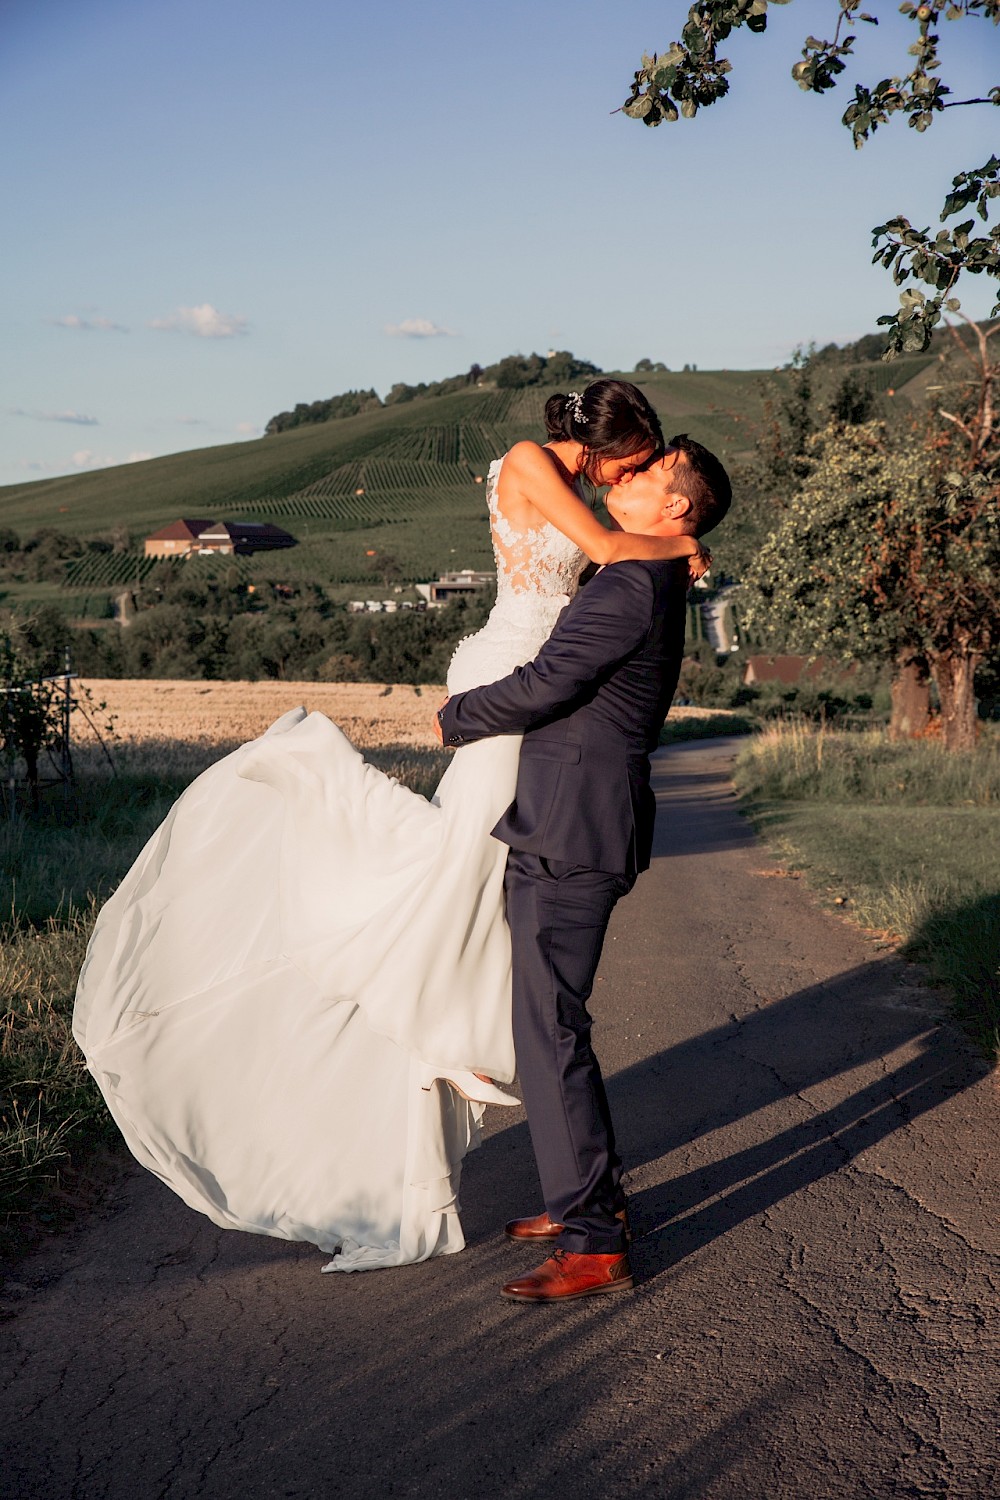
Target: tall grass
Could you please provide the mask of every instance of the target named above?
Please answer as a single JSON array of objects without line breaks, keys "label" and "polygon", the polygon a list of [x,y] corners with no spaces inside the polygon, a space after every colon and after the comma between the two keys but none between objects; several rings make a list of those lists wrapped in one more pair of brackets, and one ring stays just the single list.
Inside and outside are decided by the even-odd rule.
[{"label": "tall grass", "polygon": [[809,882],[860,924],[900,939],[904,953],[925,963],[933,978],[951,992],[960,1021],[987,1053],[1000,1054],[1000,735],[986,730],[972,755],[949,755],[936,741],[891,742],[883,732],[845,733],[788,723],[771,727],[747,743],[737,763],[735,779],[757,825],[789,863],[801,869]]},{"label": "tall grass", "polygon": [[937,740],[891,741],[884,730],[845,733],[817,727],[801,721],[789,720],[770,725],[755,736],[742,753],[736,773],[739,788],[756,798],[924,806],[959,806],[994,807],[1000,804],[1000,736],[987,727],[974,754],[966,756],[949,754]]},{"label": "tall grass", "polygon": [[[77,977],[99,905],[110,894],[180,792],[204,768],[234,746],[225,741],[205,742],[147,741],[122,753],[118,777],[97,774],[97,761],[87,765],[72,808],[54,802],[35,817],[0,823],[0,1058],[0,1251],[17,1244],[37,1221],[40,1204],[54,1204],[53,1190],[67,1167],[83,1161],[98,1142],[116,1139],[102,1099],[72,1038],[72,1011]],[[368,758],[411,789],[429,797],[449,760],[444,751],[407,745],[389,745],[365,751]]]},{"label": "tall grass", "polygon": [[71,1034],[73,997],[91,923],[90,916],[78,912],[65,921],[49,921],[42,929],[7,930],[0,948],[0,1210],[0,1245],[17,1227],[18,1218],[36,1206],[41,1188],[56,1181],[76,1144],[111,1136],[110,1120]]}]

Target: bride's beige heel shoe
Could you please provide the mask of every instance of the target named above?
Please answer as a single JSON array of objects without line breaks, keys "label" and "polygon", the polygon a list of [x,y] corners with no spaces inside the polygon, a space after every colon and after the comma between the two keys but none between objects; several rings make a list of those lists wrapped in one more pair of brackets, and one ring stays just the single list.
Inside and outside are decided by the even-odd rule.
[{"label": "bride's beige heel shoe", "polygon": [[467,1101],[504,1106],[519,1106],[520,1100],[504,1092],[493,1083],[479,1078],[474,1072],[466,1070],[443,1071],[434,1074],[430,1082],[422,1085],[423,1091],[429,1092],[433,1082],[438,1080],[448,1083]]}]

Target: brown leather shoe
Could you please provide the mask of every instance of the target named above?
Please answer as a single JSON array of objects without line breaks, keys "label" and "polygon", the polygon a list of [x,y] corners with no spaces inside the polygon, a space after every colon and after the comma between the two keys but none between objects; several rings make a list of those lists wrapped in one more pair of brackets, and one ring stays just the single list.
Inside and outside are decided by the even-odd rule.
[{"label": "brown leather shoe", "polygon": [[[514,1241],[535,1241],[554,1240],[561,1234],[564,1226],[551,1220],[546,1211],[533,1217],[511,1220],[505,1226],[504,1233]],[[623,1208],[615,1215],[624,1225],[626,1242],[631,1243],[632,1237],[627,1208]]]},{"label": "brown leather shoe", "polygon": [[627,1253],[613,1254],[580,1254],[558,1249],[534,1272],[505,1284],[500,1291],[502,1295],[510,1300],[540,1302],[570,1299],[631,1288],[633,1279]]}]

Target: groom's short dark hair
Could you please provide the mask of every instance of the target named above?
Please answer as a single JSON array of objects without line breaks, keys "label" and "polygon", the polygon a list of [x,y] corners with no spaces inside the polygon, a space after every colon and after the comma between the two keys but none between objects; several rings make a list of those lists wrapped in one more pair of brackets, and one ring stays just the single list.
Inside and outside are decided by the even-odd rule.
[{"label": "groom's short dark hair", "polygon": [[725,468],[716,455],[685,433],[670,438],[668,446],[679,449],[688,461],[670,471],[671,488],[676,492],[686,495],[691,503],[690,518],[694,534],[699,537],[715,528],[724,518],[730,508],[732,497],[731,481]]}]

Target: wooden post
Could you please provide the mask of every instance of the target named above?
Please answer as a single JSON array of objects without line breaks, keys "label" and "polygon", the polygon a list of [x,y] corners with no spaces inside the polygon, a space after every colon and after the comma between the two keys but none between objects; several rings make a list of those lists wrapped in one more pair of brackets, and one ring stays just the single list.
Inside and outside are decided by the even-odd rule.
[{"label": "wooden post", "polygon": [[70,739],[72,704],[71,675],[72,671],[70,648],[65,649],[63,688],[62,719],[62,757],[61,772],[63,780],[63,799],[68,803],[70,799],[73,774]]}]

